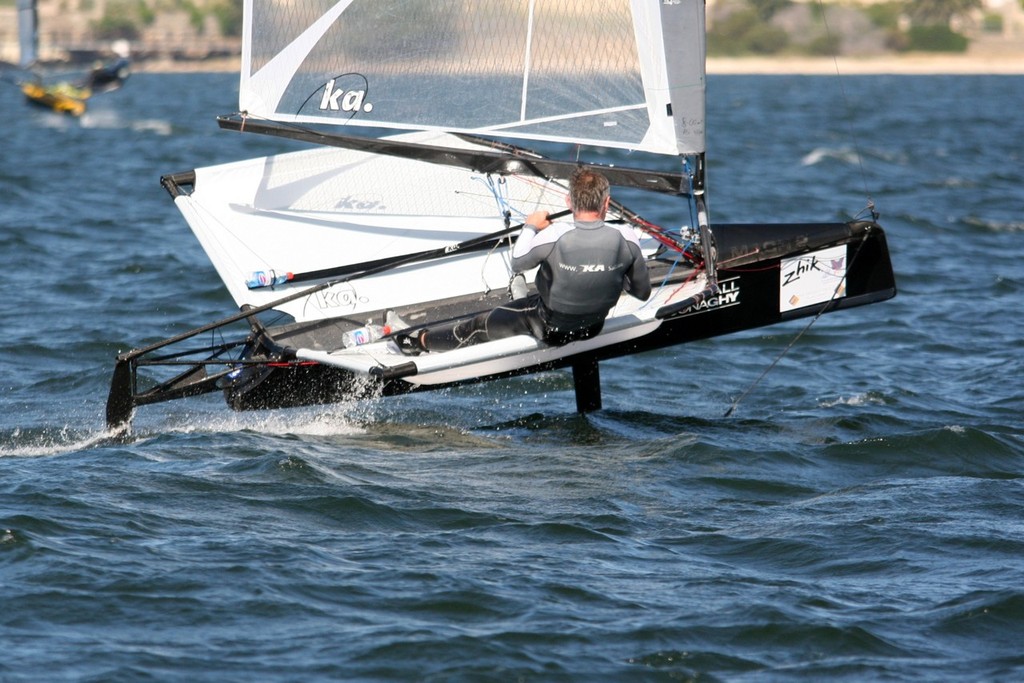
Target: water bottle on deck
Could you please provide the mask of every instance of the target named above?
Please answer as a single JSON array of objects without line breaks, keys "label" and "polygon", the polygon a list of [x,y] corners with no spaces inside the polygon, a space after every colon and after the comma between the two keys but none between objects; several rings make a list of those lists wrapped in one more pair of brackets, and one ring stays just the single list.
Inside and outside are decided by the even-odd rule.
[{"label": "water bottle on deck", "polygon": [[343,338],[343,348],[350,348],[356,346],[374,342],[389,334],[391,330],[389,326],[376,325],[367,320],[367,324],[363,327],[344,333]]},{"label": "water bottle on deck", "polygon": [[278,274],[273,270],[268,271],[254,271],[246,282],[246,286],[250,289],[252,289],[283,284],[289,281],[293,278],[293,273],[290,272]]}]

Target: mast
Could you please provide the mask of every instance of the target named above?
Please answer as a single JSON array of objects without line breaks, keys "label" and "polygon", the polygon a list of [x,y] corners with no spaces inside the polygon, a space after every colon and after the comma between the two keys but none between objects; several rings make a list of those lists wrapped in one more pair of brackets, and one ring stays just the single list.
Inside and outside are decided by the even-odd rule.
[{"label": "mast", "polygon": [[711,229],[706,199],[705,153],[696,154],[696,166],[693,173],[693,196],[697,211],[698,230],[703,248],[704,263],[708,286],[711,295],[718,294],[718,288],[716,262],[716,251],[713,233]]},{"label": "mast", "polygon": [[23,68],[31,67],[38,60],[38,38],[37,27],[38,23],[37,16],[36,0],[17,0],[19,42],[20,50],[19,65]]}]

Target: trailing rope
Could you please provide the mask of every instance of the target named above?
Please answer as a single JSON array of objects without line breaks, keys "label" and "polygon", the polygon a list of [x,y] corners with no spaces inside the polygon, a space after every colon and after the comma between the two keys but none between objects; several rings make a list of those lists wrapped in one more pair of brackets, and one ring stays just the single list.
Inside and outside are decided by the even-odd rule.
[{"label": "trailing rope", "polygon": [[848,264],[846,269],[836,286],[829,300],[824,303],[816,315],[793,338],[777,356],[733,403],[725,413],[723,417],[729,417],[739,405],[753,390],[768,373],[774,368],[796,343],[814,324],[823,314],[827,312],[838,299],[839,292],[843,289],[846,279],[870,233],[870,225],[865,231],[863,236]]},{"label": "trailing rope", "polygon": [[[838,295],[846,281],[846,279],[870,233],[871,228],[868,227],[849,262],[847,268],[828,301],[824,303],[818,313],[794,337],[778,355],[734,402],[725,413],[723,417],[729,417],[744,399],[777,364],[824,313],[828,311],[838,299]],[[867,211],[876,222],[879,217],[874,201],[868,190],[863,158],[857,136],[853,132],[850,100],[842,81],[837,54],[834,50],[832,56],[841,95],[848,114],[847,119],[848,134],[853,143],[863,189],[867,202],[866,207],[858,212],[858,216]],[[834,45],[832,33],[827,20],[827,12],[824,0],[817,0],[828,43]]]},{"label": "trailing rope", "polygon": [[[847,126],[848,134],[853,143],[863,191],[867,200],[866,208],[871,214],[873,220],[878,221],[879,215],[875,209],[875,203],[869,192],[863,160],[863,156],[861,152],[857,137],[852,128],[852,109],[849,98],[841,78],[842,74],[839,67],[837,50],[832,50],[832,58],[840,91],[847,114]],[[827,19],[827,12],[824,0],[817,0],[823,25],[826,33],[826,37],[829,45],[835,44]]]}]

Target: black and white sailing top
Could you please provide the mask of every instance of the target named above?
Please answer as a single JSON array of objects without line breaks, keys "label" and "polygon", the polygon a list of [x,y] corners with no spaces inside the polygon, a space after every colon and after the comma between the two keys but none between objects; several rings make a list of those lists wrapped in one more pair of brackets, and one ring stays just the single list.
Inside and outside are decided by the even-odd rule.
[{"label": "black and white sailing top", "polygon": [[535,283],[544,304],[553,312],[577,316],[606,315],[624,291],[641,300],[647,299],[651,292],[649,274],[635,233],[626,226],[613,226],[600,220],[569,223],[553,223],[541,231],[529,224],[524,227],[512,250],[512,268],[521,273],[539,265]]}]

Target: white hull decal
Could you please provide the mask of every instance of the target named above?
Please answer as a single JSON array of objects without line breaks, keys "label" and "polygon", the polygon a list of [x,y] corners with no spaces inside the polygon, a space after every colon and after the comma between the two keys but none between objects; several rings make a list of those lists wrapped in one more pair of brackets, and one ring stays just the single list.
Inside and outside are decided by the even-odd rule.
[{"label": "white hull decal", "polygon": [[845,282],[847,263],[847,245],[841,245],[782,260],[780,271],[780,313],[829,301],[834,298],[845,296]]}]

